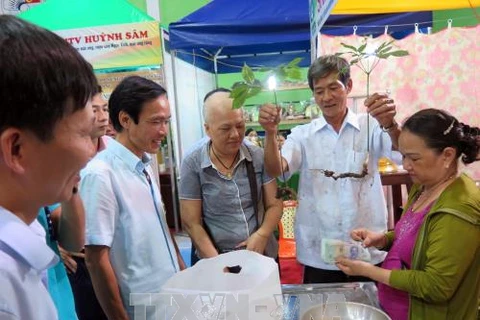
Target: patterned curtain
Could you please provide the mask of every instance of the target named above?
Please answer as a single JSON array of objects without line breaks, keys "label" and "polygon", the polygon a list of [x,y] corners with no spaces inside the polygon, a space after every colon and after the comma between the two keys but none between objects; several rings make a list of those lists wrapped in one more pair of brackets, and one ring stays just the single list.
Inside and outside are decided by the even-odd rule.
[{"label": "patterned curtain", "polygon": [[[434,34],[428,35],[416,33],[393,43],[399,49],[408,50],[411,55],[400,58],[390,58],[386,60],[382,60],[370,75],[370,93],[390,91],[391,97],[395,99],[398,110],[397,118],[399,122],[420,109],[429,108],[437,108],[447,110],[461,121],[474,126],[480,126],[480,114],[479,110],[480,94],[480,41],[480,25],[472,28],[450,28]],[[355,35],[339,37],[321,36],[322,55],[345,51],[340,43],[344,43],[358,47],[365,39]],[[352,95],[366,95],[366,75],[355,65],[352,69],[353,88]],[[474,179],[480,180],[480,162],[476,161],[465,169]],[[375,45],[392,40],[387,34],[367,41]]]}]

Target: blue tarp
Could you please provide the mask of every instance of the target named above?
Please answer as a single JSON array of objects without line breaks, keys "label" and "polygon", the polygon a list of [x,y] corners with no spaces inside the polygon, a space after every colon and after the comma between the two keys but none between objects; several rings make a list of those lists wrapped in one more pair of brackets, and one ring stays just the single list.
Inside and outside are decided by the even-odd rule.
[{"label": "blue tarp", "polygon": [[[219,51],[218,73],[239,72],[244,62],[251,66],[275,66],[291,60],[296,57],[303,57],[302,66],[308,66],[310,62],[310,32],[308,0],[215,0],[180,20],[169,25],[169,42],[166,50],[176,50],[178,57],[210,72],[214,72],[213,63],[213,56]],[[419,28],[425,28],[431,26],[432,12],[423,12],[392,14],[356,15],[331,15],[321,30],[322,34],[333,35],[345,35],[352,34],[354,25],[358,26],[356,33],[360,35],[368,34],[377,35],[383,34],[385,30],[385,24],[389,26],[388,31],[394,38],[401,38],[413,32],[415,23],[419,23]]]}]

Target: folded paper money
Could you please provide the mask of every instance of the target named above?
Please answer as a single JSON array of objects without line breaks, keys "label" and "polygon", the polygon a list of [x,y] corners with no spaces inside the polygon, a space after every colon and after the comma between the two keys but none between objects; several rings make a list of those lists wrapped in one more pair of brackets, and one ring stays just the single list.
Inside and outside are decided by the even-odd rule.
[{"label": "folded paper money", "polygon": [[324,262],[328,264],[335,264],[336,258],[340,257],[344,257],[350,259],[358,260],[362,260],[367,262],[371,262],[371,257],[370,253],[367,248],[363,247],[361,242],[346,242],[341,240],[331,239],[322,239],[321,246],[321,255]]}]

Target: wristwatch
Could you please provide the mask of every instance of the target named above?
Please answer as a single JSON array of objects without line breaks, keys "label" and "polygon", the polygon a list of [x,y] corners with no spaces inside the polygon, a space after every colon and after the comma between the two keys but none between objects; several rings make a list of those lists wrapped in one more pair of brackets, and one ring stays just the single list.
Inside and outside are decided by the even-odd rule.
[{"label": "wristwatch", "polygon": [[390,133],[392,131],[398,127],[398,123],[397,123],[394,118],[391,125],[387,127],[382,127],[384,126],[380,125],[381,130],[384,132]]}]

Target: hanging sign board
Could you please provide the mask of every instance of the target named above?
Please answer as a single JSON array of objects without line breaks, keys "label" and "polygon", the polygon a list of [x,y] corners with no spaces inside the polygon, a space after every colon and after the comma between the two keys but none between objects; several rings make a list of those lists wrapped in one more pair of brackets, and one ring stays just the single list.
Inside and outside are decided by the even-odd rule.
[{"label": "hanging sign board", "polygon": [[96,75],[99,85],[101,85],[104,96],[108,99],[110,95],[116,86],[125,78],[129,76],[140,76],[146,78],[155,82],[159,84],[165,88],[163,70],[162,66],[161,68],[139,70],[122,72],[114,72],[102,73],[96,72]]},{"label": "hanging sign board", "polygon": [[162,63],[160,32],[158,22],[154,21],[134,23],[116,25],[112,25],[75,29],[54,31],[62,37],[79,51],[85,59],[91,63],[95,69],[103,69],[136,67],[161,65]]},{"label": "hanging sign board", "polygon": [[311,48],[311,60],[314,61],[320,54],[319,50],[320,46],[319,42],[320,40],[319,33],[321,28],[325,22],[335,6],[338,0],[309,0],[309,10],[311,37],[310,36]]}]

